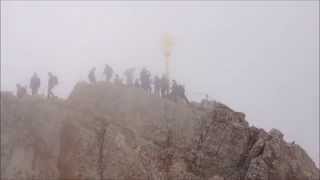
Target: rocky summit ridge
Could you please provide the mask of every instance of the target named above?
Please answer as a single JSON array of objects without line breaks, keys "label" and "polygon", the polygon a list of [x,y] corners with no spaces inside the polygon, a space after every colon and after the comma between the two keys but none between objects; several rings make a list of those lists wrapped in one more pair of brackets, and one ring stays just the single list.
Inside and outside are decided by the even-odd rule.
[{"label": "rocky summit ridge", "polygon": [[1,92],[1,180],[8,180],[319,180],[319,170],[309,156],[299,145],[286,142],[281,132],[275,129],[268,132],[249,125],[245,118],[245,114],[235,111],[223,104],[214,101],[208,107],[203,107],[195,103],[189,105],[181,102],[174,102],[170,100],[148,95],[142,89],[119,86],[103,82],[92,84],[79,82],[66,100],[55,99],[47,100],[43,97],[31,96],[26,96],[20,99],[9,93]]}]

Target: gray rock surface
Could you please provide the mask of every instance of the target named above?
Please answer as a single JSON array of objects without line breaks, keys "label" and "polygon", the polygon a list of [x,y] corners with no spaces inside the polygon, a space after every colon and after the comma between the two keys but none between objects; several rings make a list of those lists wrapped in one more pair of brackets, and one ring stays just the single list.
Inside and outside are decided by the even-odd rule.
[{"label": "gray rock surface", "polygon": [[118,86],[100,82],[94,85],[90,85],[86,83],[78,83],[67,100],[52,100],[48,101],[40,97],[27,96],[19,100],[10,93],[1,93],[1,179],[6,180],[26,179],[71,180],[207,180],[319,180],[319,172],[314,163],[306,153],[299,145],[286,143],[280,131],[273,129],[268,133],[261,129],[249,126],[244,113],[236,112],[225,105],[217,102],[205,108],[199,106],[176,103],[169,100],[147,95],[143,90]]}]

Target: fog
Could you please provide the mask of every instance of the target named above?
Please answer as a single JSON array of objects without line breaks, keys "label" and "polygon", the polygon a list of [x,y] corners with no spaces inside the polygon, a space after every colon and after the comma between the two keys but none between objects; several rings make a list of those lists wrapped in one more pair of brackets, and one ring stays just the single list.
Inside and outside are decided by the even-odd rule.
[{"label": "fog", "polygon": [[294,141],[302,146],[319,166],[319,1],[296,2],[288,2],[218,2],[213,1],[193,2],[138,2],[85,1],[55,2],[37,2],[1,1],[1,91],[15,91],[16,82],[27,86],[33,72],[37,72],[42,80],[41,93],[46,93],[47,83],[47,72],[52,72],[58,76],[59,84],[54,91],[56,95],[66,98],[77,81],[87,80],[88,71],[93,67],[97,67],[97,79],[102,80],[102,72],[105,64],[111,65],[118,74],[123,75],[124,70],[131,67],[141,68],[146,67],[154,74],[161,75],[164,71],[164,58],[162,46],[163,34],[168,32],[173,36],[174,44],[170,65],[171,77],[184,84],[189,98],[197,101],[208,94],[210,98],[224,103],[234,109],[245,113],[247,121],[252,125],[266,129],[277,128],[283,132],[287,141]]}]

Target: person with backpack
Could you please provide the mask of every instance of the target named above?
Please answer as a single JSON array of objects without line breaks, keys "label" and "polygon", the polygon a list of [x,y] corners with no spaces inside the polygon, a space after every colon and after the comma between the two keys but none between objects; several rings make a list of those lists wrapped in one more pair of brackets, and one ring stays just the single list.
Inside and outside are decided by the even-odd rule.
[{"label": "person with backpack", "polygon": [[52,91],[53,88],[58,84],[58,80],[57,76],[54,76],[50,71],[48,74],[49,77],[48,82],[48,98],[47,96],[48,100],[50,97],[54,97],[54,95]]}]

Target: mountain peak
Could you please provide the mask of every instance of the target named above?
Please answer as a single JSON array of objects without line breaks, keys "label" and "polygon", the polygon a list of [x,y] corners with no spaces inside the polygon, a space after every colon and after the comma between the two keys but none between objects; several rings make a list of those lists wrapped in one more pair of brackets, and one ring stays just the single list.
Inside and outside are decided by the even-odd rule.
[{"label": "mountain peak", "polygon": [[170,179],[175,180],[268,180],[319,180],[319,171],[312,160],[299,145],[287,142],[283,139],[283,135],[279,130],[273,129],[269,132],[250,126],[242,112],[237,112],[220,102],[210,102],[208,106],[204,107],[196,103],[187,104],[179,101],[175,102],[169,99],[149,95],[141,89],[116,85],[104,82],[93,84],[82,82],[76,85],[73,91],[66,100],[54,99],[47,100],[42,97],[28,96],[19,99],[15,96],[6,92],[1,92],[1,141],[2,145],[1,162],[1,179],[72,179],[83,180],[87,179],[146,180]]}]

